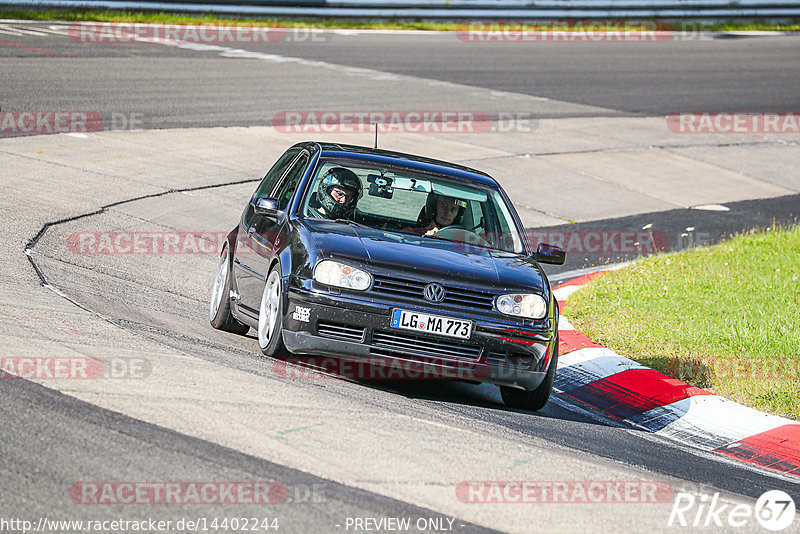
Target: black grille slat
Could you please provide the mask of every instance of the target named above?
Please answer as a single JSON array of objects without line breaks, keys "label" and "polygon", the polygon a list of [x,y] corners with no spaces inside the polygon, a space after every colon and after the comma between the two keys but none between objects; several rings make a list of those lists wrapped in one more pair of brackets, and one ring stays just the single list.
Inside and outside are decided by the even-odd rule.
[{"label": "black grille slat", "polygon": [[338,323],[326,322],[320,321],[317,326],[318,333],[322,336],[351,341],[361,342],[363,340],[365,329],[362,327],[357,327]]},{"label": "black grille slat", "polygon": [[[389,289],[381,288],[378,292],[386,294],[403,296],[414,299],[422,299],[423,295],[422,291],[406,290],[391,288]],[[375,288],[372,289],[375,290]]]},{"label": "black grille slat", "polygon": [[402,288],[404,289],[411,288],[417,289],[421,291],[426,284],[418,282],[399,279],[394,279],[386,277],[380,276],[382,277],[376,277],[376,283],[384,287],[392,286]]},{"label": "black grille slat", "polygon": [[494,301],[494,294],[489,293],[481,291],[474,291],[456,290],[450,287],[446,287],[448,293],[459,298],[479,299],[490,303]]},{"label": "black grille slat", "polygon": [[410,348],[414,350],[429,352],[434,352],[441,355],[450,356],[455,353],[457,355],[459,351],[464,349],[461,347],[457,347],[445,344],[441,344],[426,342],[427,343],[417,342],[414,347],[409,347],[407,340],[389,337],[385,338],[381,336],[377,339],[373,337],[375,344],[392,346],[392,347],[401,349]]},{"label": "black grille slat", "polygon": [[392,285],[376,284],[373,287],[373,291],[380,293],[387,294],[395,296],[399,295],[407,298],[423,300],[423,288],[401,287]]},{"label": "black grille slat", "polygon": [[508,353],[508,352],[491,350],[487,352],[487,362],[497,364],[511,368],[528,368],[530,365],[533,358],[533,355],[527,353],[515,352]]},{"label": "black grille slat", "polygon": [[452,349],[450,350],[460,350],[466,345],[454,343],[450,343],[444,340],[440,340],[437,338],[423,338],[419,336],[395,332],[379,331],[374,332],[373,339],[379,339],[382,341],[395,341],[408,342],[413,340],[414,343],[425,346],[433,346]]},{"label": "black grille slat", "polygon": [[373,333],[372,342],[373,346],[395,352],[401,355],[405,352],[409,352],[419,355],[423,355],[454,360],[460,360],[475,361],[479,359],[481,351],[481,346],[466,344],[458,344],[433,338],[424,338],[419,336],[395,332],[377,330]]},{"label": "black grille slat", "polygon": [[471,297],[452,297],[448,294],[443,302],[446,303],[451,303],[468,306],[469,307],[475,307],[476,303],[483,307],[492,308],[492,303],[490,300],[488,303],[484,302],[480,302],[476,299]]},{"label": "black grille slat", "polygon": [[406,353],[402,353],[389,349],[378,347],[372,347],[370,350],[371,355],[388,358],[401,358],[405,360],[410,360],[422,363],[436,365],[451,369],[461,370],[462,372],[470,370],[472,367],[464,367],[473,365],[475,361],[466,359],[454,360],[443,359],[438,357],[432,357],[421,354],[404,352]]},{"label": "black grille slat", "polygon": [[471,292],[456,290],[451,288],[447,288],[447,298],[459,299],[476,300],[482,301],[482,304],[492,305],[495,296],[477,292]]},{"label": "black grille slat", "polygon": [[487,354],[487,361],[492,362],[503,365],[506,365],[506,357],[507,353],[504,351],[494,351],[490,350]]},{"label": "black grille slat", "polygon": [[[424,299],[423,292],[427,283],[375,274],[372,291],[379,294],[404,297],[426,306],[432,305],[432,303]],[[472,309],[487,311],[493,311],[494,295],[484,292],[450,287],[445,284],[446,296],[441,304]]]}]

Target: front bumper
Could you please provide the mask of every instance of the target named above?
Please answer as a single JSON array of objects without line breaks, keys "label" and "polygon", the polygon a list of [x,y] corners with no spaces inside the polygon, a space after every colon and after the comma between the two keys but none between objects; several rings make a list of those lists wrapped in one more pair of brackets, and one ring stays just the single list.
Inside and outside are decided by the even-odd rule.
[{"label": "front bumper", "polygon": [[[369,295],[316,290],[310,280],[304,287],[289,287],[284,305],[283,338],[286,349],[297,355],[330,357],[351,362],[348,366],[336,365],[335,370],[347,369],[343,374],[355,378],[389,378],[444,379],[486,382],[529,390],[537,388],[544,380],[555,346],[555,321],[553,315],[535,326],[462,312],[421,307],[417,305],[383,301]],[[389,327],[391,311],[394,307],[473,321],[471,337],[465,340]]]}]

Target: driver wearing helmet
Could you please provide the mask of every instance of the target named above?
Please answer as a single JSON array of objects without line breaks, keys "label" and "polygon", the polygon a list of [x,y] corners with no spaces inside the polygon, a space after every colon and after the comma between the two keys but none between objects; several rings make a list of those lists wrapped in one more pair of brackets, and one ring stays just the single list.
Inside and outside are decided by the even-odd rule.
[{"label": "driver wearing helmet", "polygon": [[328,170],[319,183],[316,193],[317,205],[310,210],[311,215],[320,218],[339,219],[352,217],[357,203],[362,191],[361,181],[354,172],[343,167],[335,167]]},{"label": "driver wearing helmet", "polygon": [[431,235],[446,227],[460,224],[462,218],[466,207],[466,202],[455,198],[441,195],[431,192],[426,200],[426,204],[421,210],[418,218],[416,227],[405,228],[403,231],[420,235]]}]

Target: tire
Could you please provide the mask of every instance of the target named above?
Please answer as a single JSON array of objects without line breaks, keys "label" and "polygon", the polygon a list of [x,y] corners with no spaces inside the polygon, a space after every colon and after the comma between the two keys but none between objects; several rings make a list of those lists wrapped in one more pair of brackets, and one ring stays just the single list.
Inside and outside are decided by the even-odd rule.
[{"label": "tire", "polygon": [[272,357],[281,357],[288,354],[282,339],[282,319],[283,315],[282,296],[282,286],[280,266],[276,265],[270,272],[266,280],[259,310],[258,333],[259,345],[263,354]]},{"label": "tire", "polygon": [[221,252],[219,265],[212,289],[209,308],[210,320],[210,324],[217,329],[241,335],[247,334],[250,327],[241,323],[233,317],[230,308],[230,297],[231,264],[228,244],[226,242]]},{"label": "tire", "polygon": [[558,336],[556,335],[553,356],[550,363],[548,371],[542,383],[535,389],[531,391],[527,391],[507,386],[500,386],[500,390],[503,401],[508,407],[537,411],[543,408],[546,404],[550,396],[553,386],[557,366],[558,356]]}]

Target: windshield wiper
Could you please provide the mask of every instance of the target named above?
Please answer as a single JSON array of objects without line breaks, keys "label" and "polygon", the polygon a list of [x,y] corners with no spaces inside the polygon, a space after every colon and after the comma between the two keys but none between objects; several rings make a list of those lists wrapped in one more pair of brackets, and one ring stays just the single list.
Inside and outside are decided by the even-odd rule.
[{"label": "windshield wiper", "polygon": [[353,226],[363,228],[369,228],[371,227],[356,222],[350,219],[338,218],[340,219],[335,219],[334,222],[342,224],[346,224],[350,226]]},{"label": "windshield wiper", "polygon": [[451,242],[455,242],[443,237],[439,236],[435,233],[433,234],[422,234],[420,237],[430,238],[447,241]]}]

